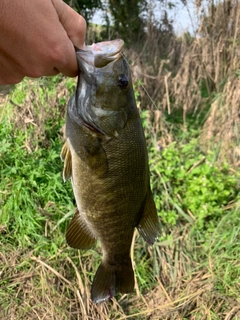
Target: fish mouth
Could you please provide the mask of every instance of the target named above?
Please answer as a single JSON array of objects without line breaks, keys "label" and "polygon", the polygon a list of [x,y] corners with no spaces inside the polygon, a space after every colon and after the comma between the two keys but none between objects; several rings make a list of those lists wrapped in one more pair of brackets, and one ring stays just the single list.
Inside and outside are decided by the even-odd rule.
[{"label": "fish mouth", "polygon": [[120,39],[116,39],[118,40],[106,41],[90,45],[85,47],[86,49],[84,50],[76,48],[76,52],[78,63],[80,69],[83,73],[91,71],[94,67],[99,68],[104,67],[111,62],[119,59],[122,55],[122,50],[124,46],[124,41]]}]

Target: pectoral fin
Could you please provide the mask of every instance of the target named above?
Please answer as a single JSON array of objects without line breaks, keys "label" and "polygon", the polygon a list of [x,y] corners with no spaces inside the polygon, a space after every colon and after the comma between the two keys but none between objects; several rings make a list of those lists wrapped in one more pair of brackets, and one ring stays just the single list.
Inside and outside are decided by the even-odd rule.
[{"label": "pectoral fin", "polygon": [[66,141],[62,148],[60,156],[62,160],[63,161],[64,161],[63,178],[64,182],[69,179],[71,178],[72,174],[72,159],[70,150]]},{"label": "pectoral fin", "polygon": [[77,208],[74,216],[75,217],[73,217],[67,230],[66,236],[66,240],[69,246],[70,246],[77,249],[87,249],[92,248],[95,244],[97,239],[95,237],[91,231],[82,217]]},{"label": "pectoral fin", "polygon": [[155,204],[153,198],[150,188],[146,197],[142,215],[141,219],[137,227],[138,230],[140,234],[144,239],[147,243],[152,245],[157,239],[160,231],[160,228],[159,221]]},{"label": "pectoral fin", "polygon": [[103,147],[99,138],[95,137],[95,138],[88,138],[84,144],[85,156],[88,166],[89,167],[90,167],[94,174],[98,175],[96,176],[101,176],[105,174],[108,170],[108,162],[106,153]]}]

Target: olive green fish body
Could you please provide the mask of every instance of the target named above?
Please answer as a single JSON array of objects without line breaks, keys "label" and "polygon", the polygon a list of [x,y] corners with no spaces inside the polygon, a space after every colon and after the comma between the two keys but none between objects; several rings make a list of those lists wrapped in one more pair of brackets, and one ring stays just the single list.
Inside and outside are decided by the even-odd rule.
[{"label": "olive green fish body", "polygon": [[68,108],[66,123],[66,134],[67,140],[62,152],[62,157],[64,161],[64,171],[63,175],[65,179],[71,178],[72,184],[77,205],[77,211],[67,231],[67,243],[74,248],[85,249],[92,247],[98,238],[101,244],[103,255],[102,262],[95,276],[92,286],[92,301],[100,302],[105,300],[119,292],[131,292],[134,287],[134,276],[130,256],[130,249],[135,226],[147,242],[151,244],[156,240],[159,230],[158,219],[155,206],[150,188],[147,149],[141,122],[134,97],[129,68],[125,59],[121,54],[123,43],[114,41],[109,44],[110,49],[115,46],[120,52],[113,51],[109,58],[109,52],[101,52],[101,58],[95,53],[94,57],[84,52],[77,53],[80,70],[78,87],[75,95],[71,98]]}]

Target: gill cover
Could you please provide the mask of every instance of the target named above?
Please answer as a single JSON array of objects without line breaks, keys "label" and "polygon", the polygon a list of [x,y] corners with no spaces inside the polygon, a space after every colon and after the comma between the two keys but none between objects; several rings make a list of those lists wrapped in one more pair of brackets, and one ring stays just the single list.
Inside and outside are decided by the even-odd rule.
[{"label": "gill cover", "polygon": [[76,50],[78,64],[80,69],[76,94],[72,97],[69,110],[71,118],[76,122],[87,127],[91,130],[109,137],[117,137],[119,130],[123,129],[127,122],[128,113],[127,104],[129,97],[128,92],[131,93],[131,79],[129,67],[122,53],[124,42],[122,40],[108,41],[87,46],[85,50]]}]

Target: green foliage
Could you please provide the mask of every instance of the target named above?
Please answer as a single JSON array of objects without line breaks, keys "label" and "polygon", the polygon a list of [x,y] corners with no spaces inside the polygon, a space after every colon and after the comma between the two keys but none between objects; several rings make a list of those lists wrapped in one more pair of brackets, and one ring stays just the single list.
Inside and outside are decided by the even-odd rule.
[{"label": "green foliage", "polygon": [[216,289],[219,293],[223,293],[227,292],[228,296],[232,297],[237,295],[239,299],[240,285],[239,281],[240,275],[240,259],[239,261],[240,253],[240,217],[239,213],[240,207],[240,201],[238,205],[234,210],[232,210],[225,214],[216,226],[214,231],[211,237],[207,243],[205,243],[205,248],[204,250],[208,255],[210,262],[213,267],[211,271],[215,276],[215,282],[214,284]]},{"label": "green foliage", "polygon": [[193,139],[187,144],[173,143],[160,152],[153,147],[151,148],[150,161],[152,176],[152,181],[156,204],[161,218],[168,225],[175,225],[179,220],[195,221],[195,227],[199,229],[206,229],[209,231],[213,231],[215,225],[222,217],[227,209],[227,205],[232,201],[234,201],[239,194],[240,176],[231,173],[227,164],[223,165],[220,169],[217,165],[214,154],[211,153],[204,155],[199,148],[199,140]]},{"label": "green foliage", "polygon": [[133,87],[135,99],[137,104],[140,103],[141,99],[140,88],[142,85],[142,81],[140,80],[136,81],[138,82],[133,83]]},{"label": "green foliage", "polygon": [[143,35],[144,30],[144,26],[141,14],[143,12],[144,6],[146,1],[144,0],[121,1],[115,0],[109,0],[109,8],[114,20],[114,26],[117,37],[121,37],[128,45],[131,42],[139,40]]},{"label": "green foliage", "polygon": [[[39,240],[46,243],[48,240],[44,236],[43,230],[46,224],[54,224],[64,214],[72,208],[73,196],[69,184],[64,185],[61,177],[62,165],[60,158],[60,154],[62,143],[59,131],[63,123],[63,119],[54,119],[54,126],[52,116],[55,112],[49,113],[45,125],[45,132],[48,133],[48,143],[42,143],[44,146],[37,149],[38,142],[32,144],[37,148],[33,151],[30,151],[26,146],[27,135],[24,129],[20,128],[7,119],[7,115],[4,116],[0,125],[0,137],[1,141],[0,150],[0,201],[1,205],[0,210],[0,225],[5,228],[6,235],[0,234],[0,242],[15,242],[20,246],[33,245],[34,247]],[[44,91],[44,85],[41,89],[41,80],[38,84],[39,88],[39,98],[43,106],[48,107],[49,92],[54,95],[55,78],[51,78],[51,86],[48,78],[48,89]],[[16,87],[10,98],[15,103],[22,104],[27,92],[28,88],[25,83]],[[15,106],[7,105],[8,113],[15,113]],[[28,129],[29,133],[37,129],[29,125]]]},{"label": "green foliage", "polygon": [[[61,176],[63,166],[59,156],[63,142],[62,129],[66,104],[76,85],[76,81],[59,76],[35,81],[27,80],[18,85],[10,95],[7,104],[1,111],[2,120],[0,125],[0,238],[2,259],[0,259],[0,315],[4,307],[4,315],[17,306],[13,313],[17,319],[28,313],[45,310],[45,306],[50,303],[51,314],[60,319],[70,319],[74,311],[67,306],[76,303],[80,297],[89,296],[90,285],[101,259],[99,246],[91,250],[79,251],[66,247],[65,238],[66,226],[74,211],[74,199],[70,183],[63,183]],[[152,294],[161,302],[163,285],[169,297],[177,290],[181,293],[172,297],[178,311],[190,308],[188,302],[183,309],[183,299],[188,299],[195,281],[199,287],[212,285],[213,290],[208,290],[207,301],[203,296],[197,297],[200,301],[195,310],[188,311],[202,318],[205,313],[201,309],[201,305],[206,306],[239,301],[240,254],[239,249],[240,175],[226,164],[219,166],[216,153],[203,154],[198,138],[201,121],[189,115],[187,119],[187,131],[182,131],[181,115],[177,114],[167,119],[169,127],[174,126],[175,142],[162,149],[157,146],[161,136],[152,123],[153,119],[149,110],[142,110],[141,116],[149,147],[149,158],[152,187],[159,215],[163,225],[162,232],[154,247],[148,247],[140,237],[136,237],[133,263],[140,296],[136,298],[136,294],[116,297],[128,316],[135,313],[134,317],[145,319],[146,311],[141,315],[142,308],[133,302],[146,295],[144,302],[151,300]],[[125,318],[117,313],[115,300],[110,306],[109,318]],[[134,86],[137,103],[139,98],[139,91],[140,82]],[[157,304],[145,308],[158,310]],[[32,122],[24,122],[32,113]],[[169,299],[165,303],[170,309]],[[33,302],[36,295],[38,302]],[[97,310],[97,305],[91,310]]]},{"label": "green foliage", "polygon": [[26,150],[18,145],[19,139],[12,138],[12,142],[9,138],[7,145],[8,151],[4,148],[0,148],[1,156],[1,189],[3,192],[1,199],[2,204],[1,211],[0,224],[6,225],[8,237],[19,240],[20,244],[25,245],[30,237],[29,243],[41,237],[43,227],[48,215],[56,220],[61,216],[63,206],[68,204],[69,208],[71,207],[71,190],[62,185],[61,173],[62,165],[59,158],[60,146],[53,141],[51,146],[48,150],[40,149],[29,155]]}]

